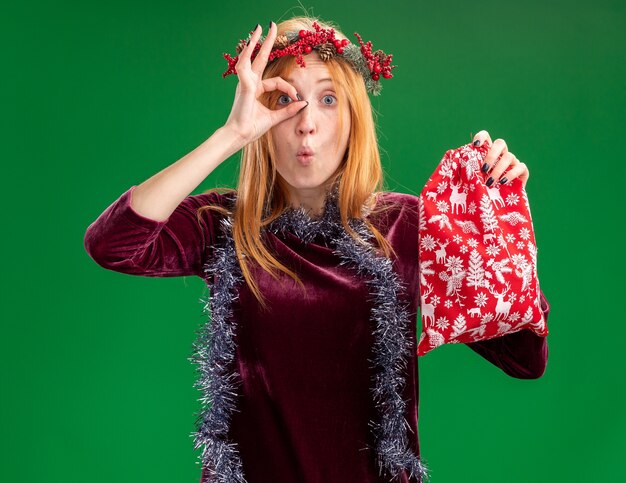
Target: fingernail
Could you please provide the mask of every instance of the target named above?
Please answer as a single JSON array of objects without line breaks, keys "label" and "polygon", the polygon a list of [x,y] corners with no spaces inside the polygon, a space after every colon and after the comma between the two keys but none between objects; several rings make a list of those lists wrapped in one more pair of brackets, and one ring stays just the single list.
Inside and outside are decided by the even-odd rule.
[{"label": "fingernail", "polygon": [[254,30],[256,31],[259,27],[260,25],[258,22]]},{"label": "fingernail", "polygon": [[272,21],[270,21],[269,25],[268,30],[271,29],[272,25],[274,22]]},{"label": "fingernail", "polygon": [[473,144],[475,145],[473,146],[479,146],[481,142],[480,140],[476,140]]},{"label": "fingernail", "polygon": [[489,167],[488,163],[484,163],[481,169],[482,172],[485,173],[487,172]]},{"label": "fingernail", "polygon": [[507,182],[508,181],[506,177],[502,177],[504,178],[501,178],[499,182],[501,183],[499,184],[503,184]]},{"label": "fingernail", "polygon": [[491,186],[491,184],[492,184],[494,180],[493,177],[491,177],[487,180],[486,184],[487,186]]},{"label": "fingernail", "polygon": [[305,108],[308,106],[309,102],[308,101],[304,101],[306,102],[306,105],[301,108],[298,112],[300,112]]},{"label": "fingernail", "polygon": [[299,93],[295,94],[297,95],[297,99],[300,101],[301,101],[303,100],[301,96],[300,97]]}]

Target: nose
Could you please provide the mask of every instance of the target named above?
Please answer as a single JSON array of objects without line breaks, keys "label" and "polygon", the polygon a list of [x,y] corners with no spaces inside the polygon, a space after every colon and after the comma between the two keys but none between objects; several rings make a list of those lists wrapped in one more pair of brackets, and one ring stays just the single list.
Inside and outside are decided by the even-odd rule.
[{"label": "nose", "polygon": [[296,113],[297,121],[296,126],[298,134],[304,135],[307,134],[314,133],[316,129],[314,111],[310,101],[309,104],[304,108],[297,114]]}]

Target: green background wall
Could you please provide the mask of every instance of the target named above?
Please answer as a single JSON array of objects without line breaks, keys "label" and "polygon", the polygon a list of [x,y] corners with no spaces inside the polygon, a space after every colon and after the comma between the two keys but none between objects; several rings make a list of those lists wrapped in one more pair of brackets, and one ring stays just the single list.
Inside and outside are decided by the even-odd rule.
[{"label": "green background wall", "polygon": [[[195,329],[205,321],[200,300],[207,293],[200,278],[149,279],[102,270],[83,249],[84,229],[119,195],[191,151],[227,120],[237,77],[221,78],[227,63],[222,57],[259,22],[263,27],[301,12],[296,1],[181,2],[116,0],[107,2],[30,2],[2,7],[2,154],[3,256],[1,445],[2,481],[13,482],[197,482],[201,473],[190,435],[200,393],[192,387],[195,367],[188,361]],[[468,143],[481,128],[506,141],[510,150],[531,169],[527,187],[539,249],[538,261],[541,286],[551,304],[548,369],[539,380],[512,379],[463,345],[444,346],[421,358],[420,435],[422,453],[432,468],[432,483],[483,482],[626,482],[626,417],[623,256],[614,250],[624,248],[623,212],[626,58],[626,4],[622,1],[428,1],[343,2],[314,0],[302,4],[318,16],[335,21],[350,38],[355,30],[394,57],[394,79],[385,82],[382,96],[372,99],[377,112],[381,150],[389,189],[417,194],[446,150]],[[193,194],[217,185],[235,186],[239,153],[224,163]]]}]

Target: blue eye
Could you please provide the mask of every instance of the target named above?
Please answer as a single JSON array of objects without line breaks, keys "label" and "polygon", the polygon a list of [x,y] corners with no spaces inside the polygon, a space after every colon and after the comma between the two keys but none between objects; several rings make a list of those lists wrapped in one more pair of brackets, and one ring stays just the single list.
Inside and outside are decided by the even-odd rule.
[{"label": "blue eye", "polygon": [[[336,104],[337,100],[337,98],[333,95],[326,95],[322,98],[324,99],[323,103],[326,105],[330,106]],[[279,96],[277,100],[278,104],[282,105],[286,105],[287,103],[291,101],[291,100],[290,96],[284,94]],[[326,98],[330,98],[334,99],[334,102],[326,102]],[[287,99],[287,101],[283,102],[282,99]]]},{"label": "blue eye", "polygon": [[290,100],[292,99],[288,96],[283,94],[284,95],[279,96],[278,101],[279,104],[284,104],[281,101],[282,98],[286,98]]}]

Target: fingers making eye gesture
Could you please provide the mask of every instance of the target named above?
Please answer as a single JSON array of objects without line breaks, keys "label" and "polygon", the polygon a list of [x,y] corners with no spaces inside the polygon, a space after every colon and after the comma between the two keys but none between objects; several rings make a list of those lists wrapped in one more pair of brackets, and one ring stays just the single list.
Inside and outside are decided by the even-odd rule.
[{"label": "fingers making eye gesture", "polygon": [[235,67],[238,78],[234,102],[225,126],[231,128],[238,136],[244,145],[254,141],[275,125],[296,114],[309,103],[305,101],[296,101],[291,103],[285,108],[274,110],[266,108],[258,99],[263,93],[279,90],[287,94],[293,99],[299,98],[295,87],[280,77],[275,77],[267,79],[262,78],[277,32],[277,25],[272,21],[268,33],[253,61],[251,59],[262,32],[260,25],[254,30],[248,44],[240,53]]},{"label": "fingers making eye gesture", "polygon": [[490,175],[486,182],[486,186],[491,186],[495,183],[509,183],[514,179],[519,177],[524,188],[529,178],[529,170],[525,163],[519,161],[515,155],[508,150],[508,147],[504,140],[499,138],[492,142],[490,135],[487,131],[483,130],[475,135],[473,139],[474,145],[481,145],[487,140],[491,146],[485,158],[481,171]]}]

